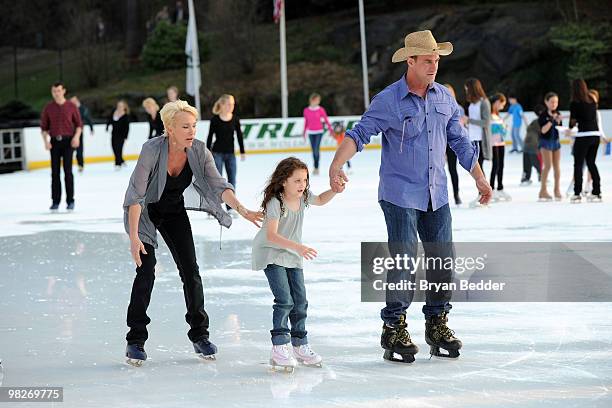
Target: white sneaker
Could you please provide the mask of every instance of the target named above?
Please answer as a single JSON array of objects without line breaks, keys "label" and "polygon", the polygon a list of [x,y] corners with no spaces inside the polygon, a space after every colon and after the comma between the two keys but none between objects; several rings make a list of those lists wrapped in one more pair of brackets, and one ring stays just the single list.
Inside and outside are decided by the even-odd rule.
[{"label": "white sneaker", "polygon": [[293,370],[297,365],[297,361],[290,352],[288,347],[285,343],[284,345],[273,345],[271,352],[270,359],[270,364],[273,368],[280,367],[285,369],[285,371],[293,372]]},{"label": "white sneaker", "polygon": [[305,344],[298,346],[293,346],[293,353],[296,359],[301,363],[307,365],[321,366],[322,361],[322,357],[311,349],[309,344]]}]

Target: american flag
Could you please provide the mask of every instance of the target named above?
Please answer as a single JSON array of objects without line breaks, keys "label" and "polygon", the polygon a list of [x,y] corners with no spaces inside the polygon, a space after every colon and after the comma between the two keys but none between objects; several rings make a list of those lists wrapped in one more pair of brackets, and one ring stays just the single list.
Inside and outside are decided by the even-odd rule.
[{"label": "american flag", "polygon": [[283,0],[273,0],[273,16],[274,22],[278,24],[280,20],[281,16],[281,12]]}]

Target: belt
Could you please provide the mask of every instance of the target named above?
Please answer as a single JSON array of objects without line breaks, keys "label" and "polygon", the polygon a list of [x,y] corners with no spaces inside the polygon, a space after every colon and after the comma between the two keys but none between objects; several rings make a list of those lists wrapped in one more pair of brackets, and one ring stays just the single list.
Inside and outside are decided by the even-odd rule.
[{"label": "belt", "polygon": [[57,136],[53,136],[50,138],[60,141],[64,139],[70,139],[74,136],[67,136],[69,135],[63,136],[64,135],[61,135]]}]

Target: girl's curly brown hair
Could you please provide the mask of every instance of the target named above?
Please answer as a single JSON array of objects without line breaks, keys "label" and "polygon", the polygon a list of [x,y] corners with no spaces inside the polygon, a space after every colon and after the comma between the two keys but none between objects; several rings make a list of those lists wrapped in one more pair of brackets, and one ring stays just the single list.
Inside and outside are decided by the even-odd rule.
[{"label": "girl's curly brown hair", "polygon": [[283,216],[286,210],[282,199],[283,183],[292,175],[295,170],[306,170],[307,174],[307,180],[306,187],[303,194],[303,199],[307,207],[310,186],[309,179],[308,166],[300,160],[294,157],[290,157],[285,159],[284,159],[279,163],[268,181],[264,191],[264,197],[261,205],[265,218],[266,214],[266,206],[271,199],[275,197],[279,200],[281,207],[281,216]]}]

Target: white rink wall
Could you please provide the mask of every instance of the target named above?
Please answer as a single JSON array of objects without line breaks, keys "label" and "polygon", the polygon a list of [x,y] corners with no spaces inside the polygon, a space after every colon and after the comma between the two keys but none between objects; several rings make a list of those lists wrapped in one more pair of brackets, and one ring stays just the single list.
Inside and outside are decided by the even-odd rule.
[{"label": "white rink wall", "polygon": [[[249,153],[295,152],[310,150],[308,139],[302,138],[303,126],[303,120],[300,116],[295,118],[244,119],[240,121],[245,135],[245,150]],[[94,125],[94,134],[92,135],[88,126],[85,127],[83,136],[86,162],[112,161],[112,152],[110,138],[110,132],[105,132],[105,124]],[[39,127],[24,128],[25,148],[26,159],[29,169],[49,167],[49,154],[44,148],[41,137]],[[147,139],[149,131],[149,125],[145,122],[135,122],[130,124],[130,131],[124,147],[124,159],[133,160],[137,158],[142,145]],[[601,110],[604,133],[607,137],[612,137],[612,110]],[[342,122],[345,128],[350,128],[359,120],[361,116],[336,116],[330,118],[331,123]],[[209,128],[209,121],[199,121],[197,129],[197,139],[206,140]],[[324,137],[322,141],[322,150],[334,150],[337,142],[331,137]],[[564,125],[568,125],[569,111],[562,111],[564,118]],[[531,112],[525,112],[528,122],[535,118],[535,114]],[[373,138],[371,147],[377,147],[380,142],[379,138]],[[569,143],[569,138],[562,138],[562,142]],[[522,129],[523,137],[525,132],[525,125]]]}]

